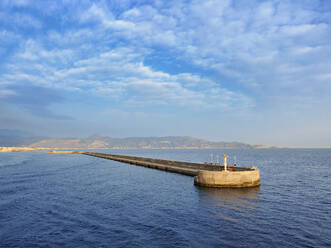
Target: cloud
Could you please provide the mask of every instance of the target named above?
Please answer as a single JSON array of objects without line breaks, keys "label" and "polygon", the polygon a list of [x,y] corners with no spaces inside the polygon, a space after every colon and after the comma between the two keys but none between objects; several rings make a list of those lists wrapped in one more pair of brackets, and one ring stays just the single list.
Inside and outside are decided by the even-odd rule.
[{"label": "cloud", "polygon": [[[240,107],[245,108],[253,106],[253,100],[239,92],[233,92],[222,87],[209,79],[192,73],[182,73],[172,74],[153,69],[149,66],[145,65],[143,59],[150,53],[143,49],[139,50],[134,47],[122,46],[96,52],[88,51],[93,55],[88,57],[81,53],[80,47],[46,49],[41,43],[31,39],[26,41],[19,53],[13,59],[13,63],[7,65],[8,71],[1,78],[4,83],[11,85],[27,83],[40,87],[47,87],[57,89],[63,89],[68,91],[89,92],[97,96],[109,98],[115,101],[121,101],[129,105],[150,106],[157,104],[163,105],[167,104],[185,106],[191,108],[216,108],[220,107],[224,110]],[[228,95],[237,95],[236,102],[229,99]],[[92,46],[89,50],[93,50]]]},{"label": "cloud", "polygon": [[104,11],[107,9],[97,6],[99,5],[93,4],[92,5],[81,17],[81,21],[84,22],[93,20],[100,22],[107,28],[111,28],[111,29],[123,31],[124,30],[131,30],[135,28],[136,27],[134,23],[128,21],[120,20],[116,20],[113,15],[110,11]]},{"label": "cloud", "polygon": [[5,98],[9,96],[15,95],[15,91],[7,89],[0,89],[0,99],[3,98]]},{"label": "cloud", "polygon": [[14,7],[23,7],[29,5],[31,2],[28,0],[3,0],[2,2],[1,0],[1,5],[5,6]]},{"label": "cloud", "polygon": [[3,29],[4,30],[0,30],[0,47],[1,47],[7,50],[7,46],[13,45],[14,44],[18,42],[21,38],[21,36],[11,31],[10,31]]},{"label": "cloud", "polygon": [[37,86],[27,85],[13,85],[5,89],[0,91],[0,97],[2,92],[6,94],[3,96],[3,100],[8,103],[11,103],[24,109],[34,115],[39,116],[44,118],[65,119],[70,119],[69,117],[62,115],[53,113],[49,108],[51,105],[65,101],[64,98],[55,90],[50,90],[52,89]]},{"label": "cloud", "polygon": [[[133,82],[147,82],[141,85],[148,93],[152,89],[151,82],[155,85],[155,89],[169,91],[169,87],[164,86],[170,83],[180,84],[179,88],[171,89],[182,93],[180,104],[184,104],[183,96],[187,96],[187,106],[193,94],[200,101],[201,105],[212,106],[211,99],[215,99],[214,105],[218,104],[215,97],[207,97],[211,89],[219,89],[219,103],[228,92],[239,97],[238,106],[254,106],[254,99],[240,91],[242,87],[263,91],[266,95],[275,93],[282,94],[280,90],[285,87],[292,93],[299,89],[291,86],[294,78],[304,87],[311,84],[302,73],[302,68],[307,68],[307,60],[299,57],[305,54],[318,58],[327,49],[323,41],[328,39],[327,35],[329,28],[326,17],[319,18],[320,23],[310,23],[318,17],[318,12],[304,10],[296,3],[257,2],[239,7],[229,1],[218,2],[209,0],[202,3],[190,2],[186,5],[182,2],[156,5],[152,4],[123,4],[120,9],[115,10],[113,5],[103,2],[94,2],[86,9],[80,12],[74,17],[83,25],[83,29],[68,30],[61,34],[55,31],[48,32],[48,36],[38,41],[31,39],[26,42],[23,49],[17,56],[21,59],[20,68],[16,65],[12,65],[19,81],[29,74],[35,84],[73,90],[88,90],[96,94],[120,99],[130,94],[139,94],[134,100],[143,99],[141,91],[133,90]],[[170,73],[148,65],[143,61],[155,52],[159,45],[175,55],[172,63],[183,61],[188,64],[194,65],[197,71]],[[322,80],[319,74],[324,74],[322,66],[313,65],[321,70],[310,70],[316,80]],[[212,80],[202,72],[204,70],[212,71],[217,74]],[[155,102],[150,93],[144,103]],[[54,45],[52,49],[44,48],[46,43]],[[319,37],[316,42],[308,37],[315,35]],[[294,43],[297,36],[303,37],[299,43]],[[9,79],[11,73],[7,73],[4,78]],[[97,43],[97,51],[92,44]],[[234,104],[228,99],[228,105]],[[294,56],[289,59],[289,52]],[[173,99],[169,94],[163,94]],[[228,81],[232,82],[229,88]]]},{"label": "cloud", "polygon": [[31,28],[38,29],[42,28],[42,23],[36,18],[30,15],[24,13],[16,12],[9,12],[1,11],[0,14],[1,26],[5,26],[8,28],[13,28],[11,27],[18,28],[16,27],[23,28]]},{"label": "cloud", "polygon": [[[304,110],[312,111],[307,101],[313,103],[315,108],[322,109],[330,104],[329,96],[331,92],[330,77],[331,33],[330,22],[331,18],[329,6],[322,1],[280,1],[276,0],[258,1],[228,1],[206,0],[202,2],[194,1],[67,1],[25,1],[2,1],[0,41],[2,46],[0,50],[1,58],[0,82],[2,99],[7,99],[15,90],[15,86],[26,85],[44,88],[70,94],[73,99],[80,96],[96,100],[101,105],[146,109],[153,111],[156,107],[205,112],[227,112],[231,118],[240,110],[252,120],[256,119],[256,110],[265,113],[273,110],[280,115],[289,109],[293,111],[299,109],[302,115],[306,114]],[[52,102],[43,110],[38,110],[41,114],[57,102]]]}]

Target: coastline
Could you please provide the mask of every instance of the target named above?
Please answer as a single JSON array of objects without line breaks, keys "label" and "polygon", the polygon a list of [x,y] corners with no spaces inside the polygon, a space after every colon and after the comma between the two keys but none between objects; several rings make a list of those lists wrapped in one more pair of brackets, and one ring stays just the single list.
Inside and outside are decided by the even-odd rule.
[{"label": "coastline", "polygon": [[98,149],[103,150],[149,150],[147,149],[156,150],[183,150],[187,149],[198,150],[204,150],[221,149],[225,150],[236,149],[255,149],[259,150],[272,149],[290,149],[287,147],[273,147],[275,146],[269,147],[264,146],[262,147],[246,148],[224,147],[60,147],[62,148],[56,147],[0,147],[0,152],[45,152],[63,150],[83,150],[81,149],[88,150]]}]

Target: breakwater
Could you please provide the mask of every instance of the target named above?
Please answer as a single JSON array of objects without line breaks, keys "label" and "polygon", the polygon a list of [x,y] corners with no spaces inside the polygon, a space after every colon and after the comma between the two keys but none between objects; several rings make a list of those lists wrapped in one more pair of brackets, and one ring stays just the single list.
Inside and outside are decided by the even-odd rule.
[{"label": "breakwater", "polygon": [[189,176],[195,176],[199,173],[200,168],[204,164],[195,163],[183,162],[167,160],[140,157],[130,156],[118,155],[101,153],[89,152],[83,152],[82,154],[116,161],[150,168],[172,172]]},{"label": "breakwater", "polygon": [[231,166],[215,164],[205,163],[197,163],[178,161],[160,159],[131,156],[120,155],[90,152],[79,152],[79,153],[90,156],[98,157],[145,167],[181,174],[194,177],[194,182],[196,185],[208,187],[232,187],[236,188],[260,186],[260,174],[258,169],[254,168]]}]

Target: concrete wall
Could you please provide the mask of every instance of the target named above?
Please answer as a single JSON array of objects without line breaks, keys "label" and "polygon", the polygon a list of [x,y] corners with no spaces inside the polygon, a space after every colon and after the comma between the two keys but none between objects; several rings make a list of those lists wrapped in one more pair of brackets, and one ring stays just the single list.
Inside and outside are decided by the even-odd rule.
[{"label": "concrete wall", "polygon": [[231,187],[236,188],[251,187],[260,186],[260,173],[258,169],[250,171],[213,171],[201,170],[198,175],[194,178],[194,182],[196,185],[208,187]]}]

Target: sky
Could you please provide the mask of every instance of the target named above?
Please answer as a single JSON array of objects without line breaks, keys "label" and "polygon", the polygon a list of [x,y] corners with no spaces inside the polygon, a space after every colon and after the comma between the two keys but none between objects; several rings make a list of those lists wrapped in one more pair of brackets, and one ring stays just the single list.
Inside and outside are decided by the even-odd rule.
[{"label": "sky", "polygon": [[94,133],[114,137],[175,136],[189,136],[218,141],[236,141],[254,144],[277,145],[293,147],[331,147],[331,1],[299,0],[250,1],[244,0],[202,0],[198,1],[180,0],[173,1],[93,0],[0,0],[0,128],[19,130],[35,135],[54,137],[86,137]]}]

